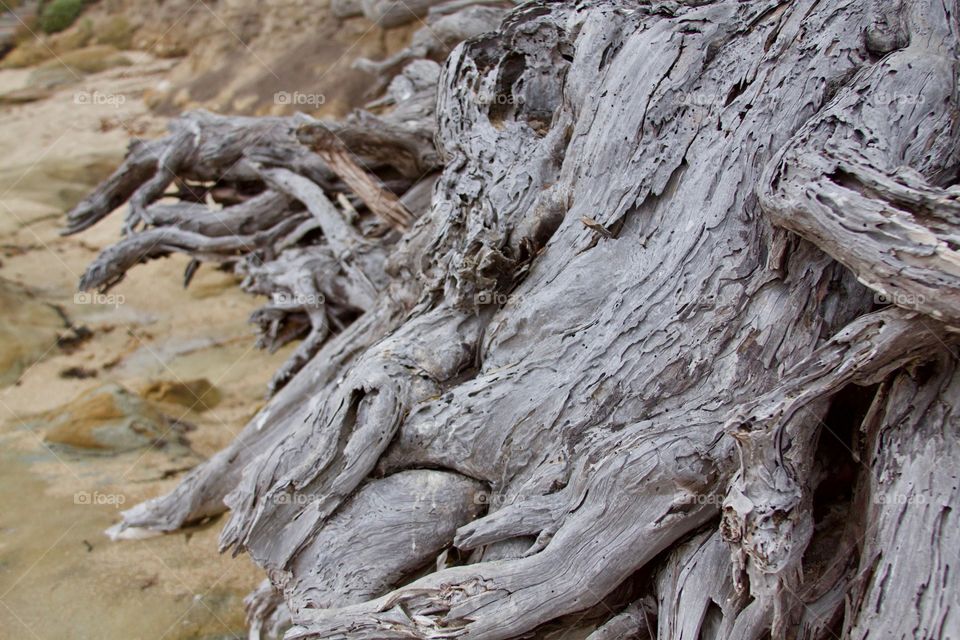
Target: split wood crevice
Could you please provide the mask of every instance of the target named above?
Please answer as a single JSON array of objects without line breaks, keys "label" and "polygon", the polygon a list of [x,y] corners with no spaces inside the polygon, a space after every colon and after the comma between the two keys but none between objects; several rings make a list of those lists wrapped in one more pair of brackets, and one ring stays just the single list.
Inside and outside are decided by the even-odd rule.
[{"label": "split wood crevice", "polygon": [[[300,638],[554,638],[571,631],[592,638],[934,638],[960,636],[958,453],[960,390],[956,328],[960,326],[960,94],[960,6],[928,0],[635,2],[590,0],[579,3],[528,3],[513,9],[464,3],[433,16],[447,25],[390,61],[365,64],[389,85],[378,116],[363,110],[343,122],[185,114],[165,139],[135,143],[122,167],[70,213],[67,232],[81,232],[129,200],[126,236],[92,263],[80,286],[107,289],[139,262],[180,251],[201,262],[218,262],[244,275],[244,289],[273,297],[254,317],[266,348],[303,340],[271,385],[272,399],[230,446],[188,474],[172,493],[127,510],[112,533],[117,539],[174,530],[227,510],[221,548],[250,554],[268,578],[248,600],[252,636]],[[442,66],[424,58],[453,46]]]}]

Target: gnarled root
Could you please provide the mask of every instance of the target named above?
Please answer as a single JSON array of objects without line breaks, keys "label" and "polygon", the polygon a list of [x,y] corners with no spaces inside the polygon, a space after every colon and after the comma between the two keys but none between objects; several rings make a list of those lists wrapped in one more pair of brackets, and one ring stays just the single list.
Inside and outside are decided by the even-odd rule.
[{"label": "gnarled root", "polygon": [[804,126],[764,171],[759,194],[764,210],[775,223],[807,238],[853,271],[863,283],[877,292],[877,301],[921,311],[941,321],[960,324],[960,234],[960,189],[940,186],[954,178],[953,172],[960,161],[960,122],[943,114],[960,106],[960,94],[955,83],[960,62],[943,56],[936,48],[935,34],[926,34],[908,48],[891,54],[842,91],[830,106]]},{"label": "gnarled root", "polygon": [[[953,632],[957,598],[940,545],[958,505],[944,436],[955,426],[954,328],[958,320],[955,189],[958,129],[956,12],[933,0],[906,0],[895,5],[743,2],[526,4],[509,13],[498,30],[454,47],[442,71],[421,60],[390,86],[391,114],[283,128],[283,143],[240,155],[239,169],[266,190],[286,198],[301,219],[269,259],[242,255],[249,290],[287,294],[258,315],[266,346],[308,334],[274,401],[226,453],[194,472],[176,492],[124,517],[165,531],[227,502],[231,510],[221,547],[248,552],[272,580],[251,615],[267,622],[282,591],[298,638],[413,638],[506,639],[548,634],[551,623],[608,638],[615,633],[690,638],[828,638],[840,628],[862,637],[875,628],[899,637]],[[936,504],[890,506],[886,497],[921,487]],[[166,156],[176,167],[194,166],[205,143],[202,129],[189,152]],[[886,553],[936,530],[929,554]],[[924,96],[923,109],[881,99],[885,90]],[[420,537],[416,548],[385,536],[378,526]],[[436,116],[421,90],[432,76],[438,87]],[[424,482],[435,488],[436,510],[417,499]],[[837,423],[847,425],[841,448],[828,439]],[[906,613],[909,593],[923,601],[917,614]],[[592,616],[622,593],[617,608]],[[382,134],[397,142],[379,152]],[[322,338],[339,321],[345,331]]]},{"label": "gnarled root", "polygon": [[[274,349],[293,339],[305,338],[269,385],[269,394],[275,393],[316,354],[333,329],[340,330],[373,306],[388,282],[384,269],[389,245],[396,241],[376,218],[387,213],[388,221],[405,229],[422,209],[407,210],[408,203],[423,207],[417,184],[439,163],[432,142],[432,114],[438,65],[426,60],[412,63],[403,76],[408,89],[397,96],[393,110],[382,118],[363,113],[347,123],[320,123],[302,115],[286,118],[233,118],[197,111],[172,122],[169,137],[132,146],[124,165],[68,214],[67,234],[90,227],[127,198],[130,202],[125,239],[103,251],[82,276],[79,288],[107,290],[120,282],[129,269],[140,263],[177,252],[192,256],[185,278],[187,285],[201,261],[232,265],[245,276],[244,289],[273,299],[251,319],[260,327],[260,346]],[[336,144],[336,159],[309,149],[300,140],[313,140],[320,130]],[[409,199],[396,196],[368,171],[388,171],[394,188],[416,192]],[[352,189],[359,198],[360,211],[345,197]],[[202,202],[216,196],[227,206],[216,208]],[[338,194],[342,208],[336,208],[325,193]],[[176,181],[180,190],[170,195],[166,189]],[[169,195],[181,199],[175,203],[161,201]]]}]

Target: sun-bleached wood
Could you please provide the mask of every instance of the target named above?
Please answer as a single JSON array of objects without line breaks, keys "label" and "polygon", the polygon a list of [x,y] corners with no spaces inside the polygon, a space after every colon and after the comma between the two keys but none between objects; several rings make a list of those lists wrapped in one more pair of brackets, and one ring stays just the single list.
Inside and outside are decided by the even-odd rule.
[{"label": "sun-bleached wood", "polygon": [[[955,0],[719,1],[638,2],[590,0],[579,3],[527,3],[508,12],[496,30],[456,45],[441,68],[426,59],[406,63],[379,104],[387,113],[355,115],[345,123],[185,114],[166,140],[135,144],[124,166],[69,215],[69,231],[80,231],[129,198],[128,240],[160,230],[161,247],[206,259],[251,238],[258,244],[237,263],[254,291],[288,293],[300,306],[266,310],[261,319],[267,344],[308,335],[269,403],[229,447],[189,473],[172,493],[127,510],[112,533],[122,539],[146,530],[171,531],[226,510],[221,548],[250,555],[270,579],[250,597],[251,628],[259,635],[290,625],[287,638],[444,638],[501,640],[593,631],[592,638],[946,638],[960,635],[957,541],[957,329],[960,325],[957,176],[960,165],[960,9]],[[319,130],[334,133],[365,173],[393,192],[415,219],[406,231],[384,224],[359,186],[310,148]],[[247,199],[213,212],[156,202],[173,179],[228,183]],[[109,248],[86,283],[113,284],[134,262]],[[213,217],[243,219],[269,201],[286,214],[264,213],[224,237],[208,231]],[[379,538],[380,526],[423,534],[424,550]]]}]

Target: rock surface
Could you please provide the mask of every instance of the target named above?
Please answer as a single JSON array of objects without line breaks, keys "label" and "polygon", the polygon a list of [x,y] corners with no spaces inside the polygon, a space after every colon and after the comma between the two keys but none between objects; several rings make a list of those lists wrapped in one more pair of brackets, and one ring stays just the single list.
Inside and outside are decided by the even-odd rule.
[{"label": "rock surface", "polygon": [[163,404],[175,404],[193,411],[202,412],[214,407],[221,401],[221,393],[210,381],[204,378],[189,380],[159,380],[148,382],[139,390],[139,394],[148,400]]},{"label": "rock surface", "polygon": [[63,328],[62,320],[53,308],[36,299],[26,288],[0,278],[0,387],[13,384],[30,365],[47,354],[55,346],[58,331]]},{"label": "rock surface", "polygon": [[37,416],[34,421],[34,427],[46,433],[45,438],[47,442],[93,452],[123,452],[146,447],[164,448],[173,446],[186,447],[185,428],[160,412],[158,408],[119,385],[110,383],[86,392],[61,407]]}]

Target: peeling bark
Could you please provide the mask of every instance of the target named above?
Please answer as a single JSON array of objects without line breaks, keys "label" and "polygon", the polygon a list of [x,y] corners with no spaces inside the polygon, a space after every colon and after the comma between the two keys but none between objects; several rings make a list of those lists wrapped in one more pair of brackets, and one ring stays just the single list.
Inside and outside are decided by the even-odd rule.
[{"label": "peeling bark", "polygon": [[[461,41],[440,67],[422,57],[444,48],[421,43],[369,70],[392,78],[378,116],[363,112],[344,123],[186,114],[165,140],[135,145],[122,168],[70,214],[68,231],[82,230],[129,198],[128,237],[96,261],[83,285],[111,286],[136,262],[175,250],[236,265],[251,292],[282,296],[255,316],[267,348],[303,337],[296,354],[274,380],[275,397],[230,447],[190,473],[173,493],[126,511],[114,535],[174,529],[229,508],[220,546],[251,555],[270,578],[249,600],[254,634],[291,624],[287,638],[548,638],[570,629],[593,638],[708,638],[955,637],[960,593],[950,575],[958,484],[949,462],[956,443],[956,350],[960,291],[957,286],[958,32],[956,2],[777,1],[640,3],[600,0],[580,3],[527,3],[506,13],[497,30]],[[227,185],[235,196],[221,210],[157,202],[173,180]],[[502,9],[450,3],[443,14],[480,25]],[[391,3],[363,3],[363,9],[390,16]]]}]

